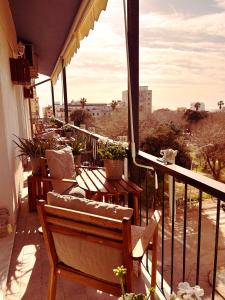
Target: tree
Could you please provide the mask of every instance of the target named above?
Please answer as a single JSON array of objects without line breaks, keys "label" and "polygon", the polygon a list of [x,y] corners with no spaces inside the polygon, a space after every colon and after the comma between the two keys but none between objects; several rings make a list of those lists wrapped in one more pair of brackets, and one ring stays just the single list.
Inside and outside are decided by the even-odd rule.
[{"label": "tree", "polygon": [[112,110],[114,111],[116,107],[118,104],[119,103],[115,100],[112,100],[111,105]]},{"label": "tree", "polygon": [[196,102],[194,105],[194,106],[196,110],[197,112],[201,106],[200,102]]},{"label": "tree", "polygon": [[146,152],[159,157],[160,156],[160,150],[171,148],[175,150],[179,150],[176,158],[176,164],[190,169],[191,165],[191,159],[188,148],[187,147],[184,141],[180,130],[171,122],[166,124],[161,124],[153,130],[152,134],[145,138],[141,145],[141,148]]},{"label": "tree", "polygon": [[197,111],[196,109],[196,111],[189,109],[187,109],[184,114],[183,117],[187,122],[189,126],[190,125],[194,123],[196,123],[201,120],[205,118],[207,118],[208,114],[206,111]]},{"label": "tree", "polygon": [[80,103],[83,110],[87,102],[87,99],[86,98],[81,98],[80,101]]},{"label": "tree", "polygon": [[222,176],[225,169],[225,115],[222,111],[221,113],[214,113],[210,114],[208,118],[203,120],[199,122],[195,130],[195,142],[198,146],[201,154],[204,160],[206,165],[208,168],[214,179],[222,181]]},{"label": "tree", "polygon": [[120,107],[117,111],[117,112],[110,115],[101,116],[95,119],[95,127],[96,127],[99,134],[115,139],[119,136],[127,136],[128,134],[128,111],[127,107]]},{"label": "tree", "polygon": [[73,110],[70,115],[70,120],[73,121],[75,126],[81,126],[79,125],[84,124],[88,127],[92,126],[93,122],[93,118],[91,114],[91,113],[86,110],[80,109],[76,109],[78,110]]},{"label": "tree", "polygon": [[220,102],[219,100],[217,104],[218,106],[220,111],[221,111],[223,106],[224,106],[224,103],[221,99]]}]

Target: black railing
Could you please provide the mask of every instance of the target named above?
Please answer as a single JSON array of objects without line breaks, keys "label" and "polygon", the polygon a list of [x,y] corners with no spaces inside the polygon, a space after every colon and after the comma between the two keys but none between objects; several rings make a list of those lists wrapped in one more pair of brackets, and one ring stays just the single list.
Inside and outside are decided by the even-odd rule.
[{"label": "black railing", "polygon": [[[141,221],[148,223],[149,207],[158,207],[162,212],[162,217],[160,230],[161,240],[159,259],[160,268],[158,270],[161,274],[158,284],[162,292],[166,296],[173,291],[176,291],[177,284],[182,281],[187,281],[192,285],[200,285],[205,291],[205,298],[211,299],[215,299],[217,293],[216,289],[217,267],[225,265],[225,253],[220,252],[218,246],[220,241],[220,250],[225,249],[225,236],[222,235],[225,230],[221,218],[221,202],[225,202],[225,185],[219,182],[202,175],[178,166],[174,164],[166,165],[161,162],[155,157],[139,150],[138,156],[142,161],[148,165],[153,166],[159,180],[157,192],[152,190],[153,197],[148,197],[148,191],[146,187],[152,181],[151,185],[154,190],[154,176],[145,175],[144,178],[140,178],[139,184],[144,188],[144,194],[141,198],[146,198],[142,203],[140,209]],[[188,204],[189,194],[191,188],[194,193],[195,198],[192,204]],[[166,187],[171,179],[172,183],[168,191]],[[178,195],[178,188],[181,193]],[[221,263],[217,266],[217,261]],[[169,291],[167,284],[170,286]],[[225,215],[223,211],[224,221]],[[208,278],[210,278],[211,285]]]}]

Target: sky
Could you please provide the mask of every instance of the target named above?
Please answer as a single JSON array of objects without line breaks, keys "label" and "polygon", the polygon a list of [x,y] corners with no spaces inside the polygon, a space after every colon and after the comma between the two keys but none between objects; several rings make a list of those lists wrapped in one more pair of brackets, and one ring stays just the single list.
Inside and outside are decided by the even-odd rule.
[{"label": "sky", "polygon": [[[218,100],[225,100],[225,0],[140,0],[140,36],[139,79],[140,85],[148,85],[152,92],[152,104],[154,109],[161,108],[167,108],[174,109],[178,107],[189,107],[191,102],[197,101],[205,102],[206,109],[216,109]],[[98,102],[109,102],[122,99],[122,91],[127,89],[127,76],[123,8],[123,0],[108,0],[107,10],[101,13],[99,20],[95,23],[95,27],[81,43],[81,47],[75,55],[67,69],[67,77],[68,97],[69,101],[85,97],[89,103]],[[50,84],[46,83],[37,88],[41,106],[51,104]],[[62,103],[62,87],[60,76],[55,87],[55,100]],[[40,75],[39,80],[47,78]]]}]

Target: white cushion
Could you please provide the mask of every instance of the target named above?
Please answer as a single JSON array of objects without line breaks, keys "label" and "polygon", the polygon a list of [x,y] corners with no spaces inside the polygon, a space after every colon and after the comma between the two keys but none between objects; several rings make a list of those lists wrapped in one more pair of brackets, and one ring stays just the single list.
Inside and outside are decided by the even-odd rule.
[{"label": "white cushion", "polygon": [[57,193],[53,192],[49,192],[47,195],[47,200],[48,204],[56,206],[64,207],[64,208],[76,210],[107,217],[115,219],[121,220],[125,217],[131,218],[133,214],[133,209],[131,208],[125,207],[118,205],[111,204],[87,199],[85,198],[80,198],[69,195],[61,195]]},{"label": "white cushion", "polygon": [[[74,158],[73,157],[72,150],[69,146],[59,150],[46,150],[45,154],[47,161],[48,167],[50,172],[50,176],[56,179],[75,179],[76,175],[75,170]],[[69,183],[57,183],[53,182],[53,188],[55,192],[62,193],[66,190],[70,188],[73,184]]]}]

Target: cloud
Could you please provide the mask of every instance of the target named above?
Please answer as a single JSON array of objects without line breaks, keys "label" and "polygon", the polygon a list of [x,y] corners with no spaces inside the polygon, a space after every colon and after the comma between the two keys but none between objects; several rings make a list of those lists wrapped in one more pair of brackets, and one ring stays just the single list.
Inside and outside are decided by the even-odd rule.
[{"label": "cloud", "polygon": [[221,8],[225,9],[225,0],[214,0],[216,5],[220,8]]},{"label": "cloud", "polygon": [[[153,105],[174,107],[187,104],[195,99],[205,101],[208,106],[213,106],[217,99],[224,97],[225,93],[224,81],[225,77],[225,0],[190,0],[186,1],[176,0],[153,0],[149,1],[140,0],[140,84],[150,86],[153,90]],[[79,99],[84,96],[90,101],[97,101],[108,102],[114,99],[121,99],[121,92],[127,88],[126,56],[122,0],[110,0],[106,11],[102,13],[99,20],[95,25],[94,31],[90,32],[88,37],[81,42],[81,47],[67,68],[68,93],[69,99]],[[57,88],[56,97],[61,100],[60,81]]]},{"label": "cloud", "polygon": [[[140,0],[140,10],[142,14],[149,13],[166,14],[170,15],[171,14],[177,13],[181,13],[187,16],[197,16],[209,14],[216,13],[221,11],[221,4],[220,6],[217,4],[220,2],[224,2],[224,0],[189,0],[185,1],[177,0],[171,0],[167,1],[163,0],[154,0],[148,1],[144,0]],[[219,2],[217,3],[214,1]]]}]

